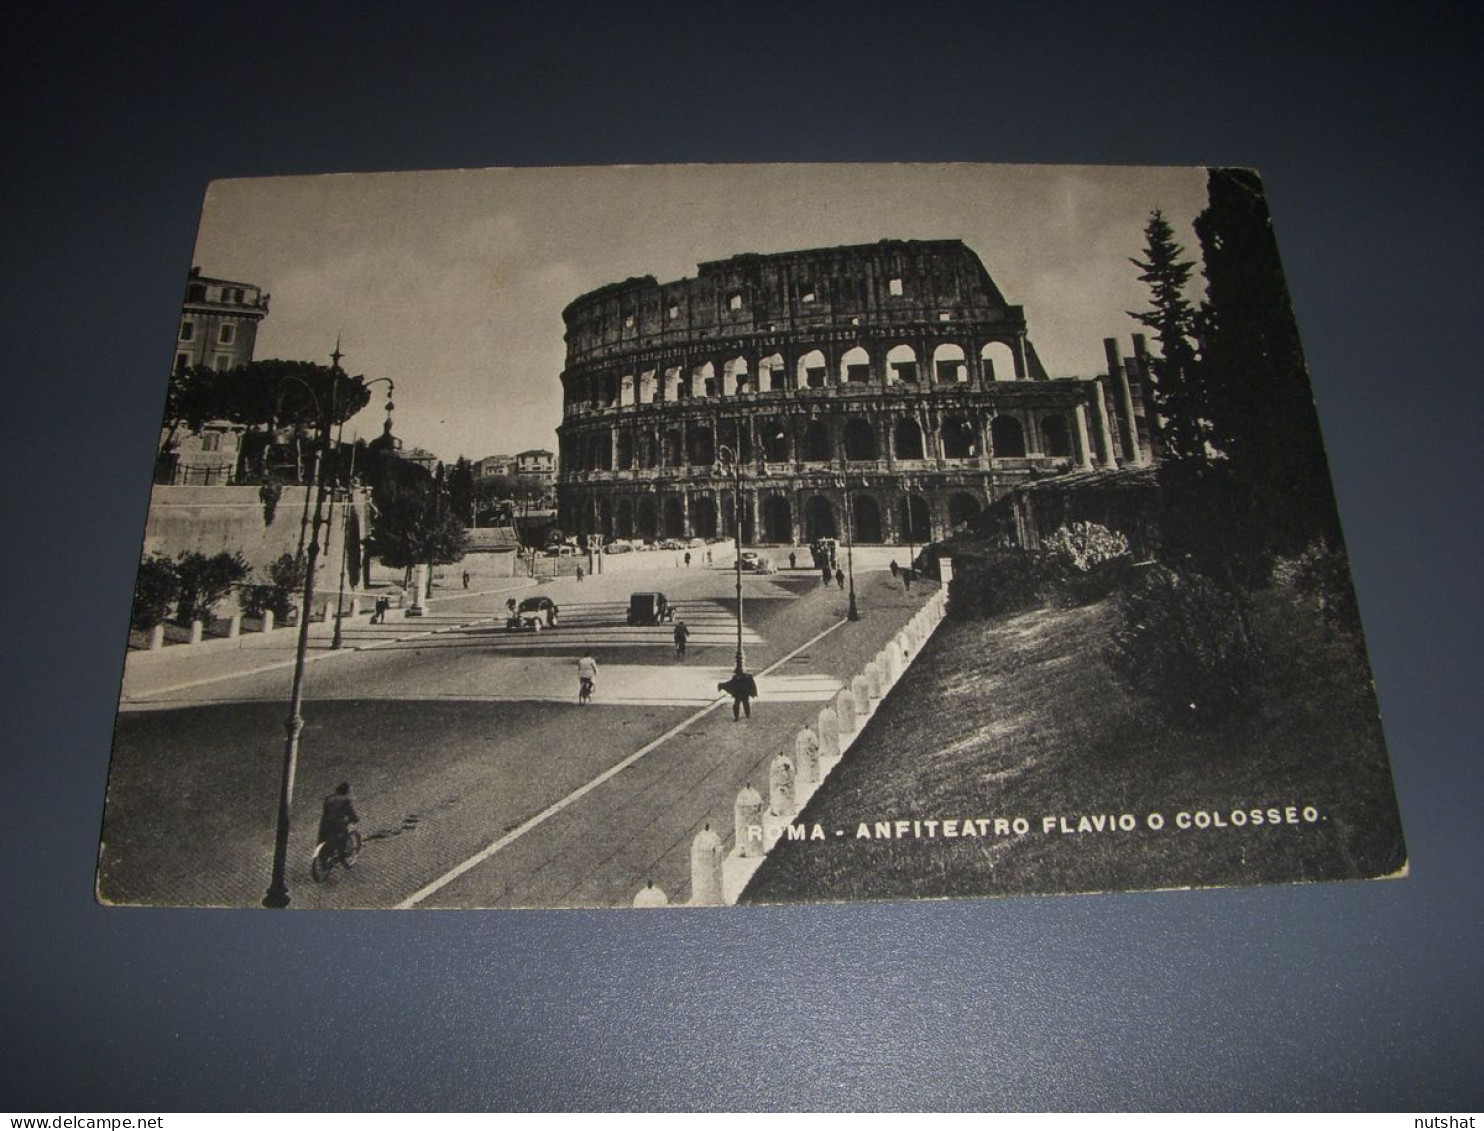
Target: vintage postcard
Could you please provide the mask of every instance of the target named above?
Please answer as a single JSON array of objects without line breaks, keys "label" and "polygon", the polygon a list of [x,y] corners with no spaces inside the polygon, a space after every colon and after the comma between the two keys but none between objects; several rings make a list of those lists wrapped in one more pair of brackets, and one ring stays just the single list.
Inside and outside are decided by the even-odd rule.
[{"label": "vintage postcard", "polygon": [[510,169],[236,180],[210,185],[180,306],[175,346],[159,360],[169,387],[133,610],[99,857],[97,897],[107,904],[319,908],[660,907],[1093,892],[1402,876],[1407,855],[1315,408],[1260,178],[1246,169],[871,165]]}]

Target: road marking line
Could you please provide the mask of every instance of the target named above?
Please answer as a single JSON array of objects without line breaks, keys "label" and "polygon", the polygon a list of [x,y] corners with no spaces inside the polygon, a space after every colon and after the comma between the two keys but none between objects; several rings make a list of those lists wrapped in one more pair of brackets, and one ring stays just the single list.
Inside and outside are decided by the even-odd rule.
[{"label": "road marking line", "polygon": [[[410,909],[565,809],[644,757],[728,700],[728,696],[720,696],[665,733],[510,831],[396,905],[395,909]],[[767,675],[848,622],[842,618],[759,673],[759,677]]]}]

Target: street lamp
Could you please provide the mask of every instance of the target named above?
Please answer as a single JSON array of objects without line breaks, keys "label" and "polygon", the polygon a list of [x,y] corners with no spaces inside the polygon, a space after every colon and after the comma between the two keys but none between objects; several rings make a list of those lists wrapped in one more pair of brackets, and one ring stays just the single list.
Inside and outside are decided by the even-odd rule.
[{"label": "street lamp", "polygon": [[[343,647],[342,633],[343,611],[347,564],[346,541],[342,534],[339,578],[334,629],[331,646],[332,650],[339,650]],[[382,382],[388,385],[388,397],[385,408],[389,420],[393,408],[394,382],[389,378],[377,378],[363,383],[365,388]],[[347,475],[346,496],[346,506],[349,507],[351,485],[354,481],[355,451],[353,446],[350,467]],[[343,421],[341,421],[337,433],[337,462],[343,434]],[[331,496],[331,513],[333,517],[334,494]],[[339,345],[337,340],[336,358],[338,367]]]},{"label": "street lamp", "polygon": [[849,580],[849,593],[848,618],[852,622],[860,620],[853,577],[853,511],[848,470],[842,480],[845,507],[847,542],[847,569]]},{"label": "street lamp", "polygon": [[288,907],[291,898],[286,875],[287,852],[299,740],[304,724],[301,712],[304,672],[319,550],[319,534],[328,477],[328,454],[330,425],[336,409],[341,357],[337,341],[331,373],[331,413],[326,416],[312,387],[298,378],[286,378],[304,385],[314,403],[320,424],[318,441],[319,455],[315,477],[315,498],[306,563],[306,571],[289,711],[285,725],[286,743],[280,786],[272,874],[262,905],[268,908]]},{"label": "street lamp", "polygon": [[743,640],[742,534],[742,465],[739,452],[725,445],[717,445],[717,452],[723,463],[731,462],[734,475],[734,518],[736,559],[735,564],[735,580],[737,604],[737,638],[734,674],[739,676],[745,673],[745,662]]}]

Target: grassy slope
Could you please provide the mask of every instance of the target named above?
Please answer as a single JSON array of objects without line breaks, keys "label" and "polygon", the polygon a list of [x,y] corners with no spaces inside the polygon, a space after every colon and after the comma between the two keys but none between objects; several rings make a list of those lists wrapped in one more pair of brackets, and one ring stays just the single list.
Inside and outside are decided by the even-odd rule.
[{"label": "grassy slope", "polygon": [[[1375,701],[1362,652],[1275,593],[1260,594],[1253,624],[1267,648],[1266,678],[1251,712],[1212,731],[1187,732],[1164,725],[1118,685],[1101,656],[1120,617],[1112,599],[1087,608],[1039,611],[983,621],[946,622],[799,820],[824,827],[826,841],[780,842],[745,892],[753,902],[1129,889],[1368,877],[1393,873],[1406,859]],[[1018,816],[1033,826],[1027,836],[944,839],[856,839],[860,821]],[[1177,831],[1176,812],[1291,805],[1317,807],[1324,819],[1314,824]],[[1133,813],[1141,822],[1136,832],[1043,833],[1042,816]],[[1153,810],[1169,821],[1163,832],[1151,832],[1142,821]]]}]

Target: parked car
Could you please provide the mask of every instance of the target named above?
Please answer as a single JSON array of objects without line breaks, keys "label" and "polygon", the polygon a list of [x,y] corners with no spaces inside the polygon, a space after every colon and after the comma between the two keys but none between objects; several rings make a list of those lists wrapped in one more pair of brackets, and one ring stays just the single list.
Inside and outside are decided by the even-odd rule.
[{"label": "parked car", "polygon": [[751,571],[758,574],[770,574],[775,572],[774,568],[767,557],[758,557],[755,563],[751,568]]},{"label": "parked car", "polygon": [[745,571],[754,570],[761,559],[759,554],[755,551],[742,551],[740,555],[741,563],[741,568]]},{"label": "parked car", "polygon": [[634,546],[628,542],[620,541],[616,541],[609,544],[604,548],[604,552],[608,554],[617,554],[630,553],[634,551]]},{"label": "parked car", "polygon": [[639,625],[652,625],[674,620],[674,610],[663,593],[651,592],[631,593],[627,615],[627,622],[630,626]]},{"label": "parked car", "polygon": [[548,628],[556,626],[558,619],[559,608],[548,596],[532,596],[524,599],[520,602],[514,614],[507,618],[506,628],[519,631],[540,631],[543,627]]}]

